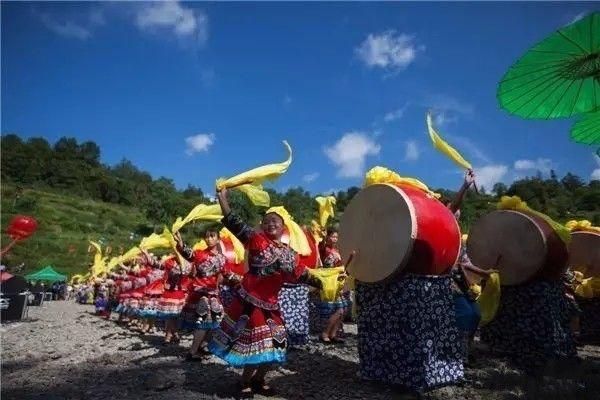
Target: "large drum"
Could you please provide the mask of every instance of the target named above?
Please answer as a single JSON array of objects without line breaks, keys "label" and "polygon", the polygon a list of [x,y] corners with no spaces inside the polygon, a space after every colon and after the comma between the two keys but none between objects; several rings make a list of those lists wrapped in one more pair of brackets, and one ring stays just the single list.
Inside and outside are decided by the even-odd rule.
[{"label": "large drum", "polygon": [[408,185],[376,184],[367,187],[357,193],[345,209],[340,222],[340,240],[339,244],[341,255],[345,258],[353,251],[358,251],[347,271],[359,281],[371,283],[391,280],[400,273],[413,273],[425,275],[439,275],[447,273],[455,263],[459,254],[461,238],[458,224],[451,211],[435,198],[420,190]]},{"label": "large drum", "polygon": [[567,267],[568,255],[567,246],[553,229],[544,219],[537,216],[516,211],[506,210],[499,210],[489,213],[481,218],[471,227],[467,241],[467,253],[474,265],[484,269],[496,269],[500,271],[500,280],[503,285],[518,285],[537,279],[559,280]]},{"label": "large drum", "polygon": [[582,272],[585,278],[592,277],[600,277],[600,233],[584,231],[576,231],[571,233],[571,241],[569,247],[569,266],[574,270]]}]

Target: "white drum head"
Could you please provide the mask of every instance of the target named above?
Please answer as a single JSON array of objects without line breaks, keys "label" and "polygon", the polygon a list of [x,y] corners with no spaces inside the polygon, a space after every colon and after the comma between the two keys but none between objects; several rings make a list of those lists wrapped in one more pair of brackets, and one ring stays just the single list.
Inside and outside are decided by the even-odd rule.
[{"label": "white drum head", "polygon": [[360,281],[370,283],[382,281],[392,276],[404,266],[411,254],[413,242],[416,233],[415,214],[409,199],[403,191],[395,186],[387,184],[375,184],[359,191],[345,209],[340,221],[339,246],[342,257],[346,259],[353,250],[358,252],[348,269],[348,273]]},{"label": "white drum head", "polygon": [[592,277],[600,277],[600,233],[579,231],[571,233],[571,241],[569,247],[569,266],[574,270],[582,272],[585,278]]},{"label": "white drum head", "polygon": [[535,275],[545,262],[547,251],[546,241],[542,231],[533,219],[523,213],[506,210],[492,212],[482,217],[471,227],[467,241],[467,253],[474,265],[483,269],[498,269],[500,273],[500,280],[502,285],[515,285],[525,282]]}]

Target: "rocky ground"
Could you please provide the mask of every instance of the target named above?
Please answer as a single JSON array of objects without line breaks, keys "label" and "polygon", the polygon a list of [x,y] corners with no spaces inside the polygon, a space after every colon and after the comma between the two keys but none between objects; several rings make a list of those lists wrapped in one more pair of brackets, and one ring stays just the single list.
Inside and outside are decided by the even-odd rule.
[{"label": "rocky ground", "polygon": [[[30,307],[29,320],[2,325],[2,364],[1,389],[2,399],[42,399],[46,400],[61,399],[165,399],[174,400],[214,398],[233,399],[239,372],[226,366],[218,359],[210,357],[200,362],[185,362],[182,358],[190,344],[190,337],[185,338],[179,345],[163,346],[161,334],[141,335],[130,331],[112,321],[106,321],[92,315],[93,308],[69,302],[48,302],[42,307]],[[531,377],[516,369],[504,360],[495,358],[479,349],[476,363],[466,371],[466,382],[458,386],[441,388],[422,395],[426,399],[446,400],[453,399],[575,399],[579,400],[600,398],[600,346],[587,346],[579,348],[581,360],[551,367],[537,377]],[[367,383],[357,378],[358,366],[356,326],[348,325],[348,342],[342,346],[331,347],[316,343],[290,352],[288,364],[270,373],[271,382],[278,390],[278,399],[409,399],[418,397],[385,385]]]}]

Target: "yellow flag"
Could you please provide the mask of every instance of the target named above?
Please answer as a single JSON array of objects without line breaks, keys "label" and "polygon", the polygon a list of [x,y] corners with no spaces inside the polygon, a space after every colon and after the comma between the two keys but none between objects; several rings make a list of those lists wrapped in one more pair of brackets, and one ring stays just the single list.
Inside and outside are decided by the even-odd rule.
[{"label": "yellow flag", "polygon": [[100,254],[102,253],[101,246],[96,242],[90,240],[89,242],[91,246],[95,249],[97,254],[99,253]]},{"label": "yellow flag", "polygon": [[270,197],[268,193],[263,188],[261,184],[245,184],[235,188],[245,194],[254,205],[261,207],[269,207],[270,203]]},{"label": "yellow flag", "polygon": [[481,294],[477,299],[481,312],[481,318],[480,325],[484,325],[490,322],[495,316],[499,306],[501,290],[499,273],[491,273]]},{"label": "yellow flag", "polygon": [[244,192],[255,205],[264,206],[268,207],[270,203],[269,194],[263,190],[262,185],[265,181],[274,180],[286,172],[292,161],[292,151],[287,141],[283,141],[288,153],[288,157],[286,161],[279,163],[270,164],[255,168],[227,179],[221,179],[217,180],[216,185],[217,189],[227,188],[231,188],[235,187]]},{"label": "yellow flag", "polygon": [[344,286],[344,282],[338,280],[338,275],[344,272],[344,267],[308,269],[310,274],[321,282],[322,286],[320,293],[321,301],[331,302],[335,301]]},{"label": "yellow flag", "polygon": [[334,208],[336,204],[336,199],[334,196],[330,196],[324,197],[320,196],[315,199],[319,206],[319,222],[321,227],[324,228],[326,227],[327,221],[329,218],[334,216]]},{"label": "yellow flag", "polygon": [[[243,262],[245,254],[245,249],[243,244],[226,228],[222,228],[219,234],[221,239],[228,238],[230,239],[233,245],[233,249],[235,254],[235,262],[238,263]],[[207,249],[206,241],[202,239],[193,246],[194,250],[203,250]]]},{"label": "yellow flag", "polygon": [[523,201],[517,196],[502,196],[500,201],[497,205],[497,208],[501,210],[514,210],[535,215],[545,220],[557,234],[564,243],[568,245],[570,243],[571,237],[569,229],[563,225],[555,221],[547,215],[532,209]]},{"label": "yellow flag", "polygon": [[188,223],[196,220],[211,221],[220,221],[223,217],[220,206],[219,204],[205,205],[207,204],[199,204],[193,208],[187,216],[182,220],[179,216],[172,227],[172,232],[175,233],[179,231],[182,227]]},{"label": "yellow flag", "polygon": [[146,250],[157,248],[172,248],[171,243],[172,235],[170,239],[169,236],[166,232],[169,230],[165,227],[162,233],[158,234],[154,233],[147,237],[143,238],[139,245],[139,248]]},{"label": "yellow flag", "polygon": [[458,151],[441,138],[438,132],[434,129],[432,120],[431,113],[427,113],[427,123],[429,135],[434,147],[438,150],[444,154],[457,164],[462,167],[466,169],[472,169],[471,164],[466,160],[463,157]]},{"label": "yellow flag", "polygon": [[95,249],[95,251],[93,263],[90,269],[91,274],[95,277],[106,271],[106,258],[102,256],[102,252],[101,247],[98,243],[93,241],[89,241],[90,245]]},{"label": "yellow flag", "polygon": [[319,243],[323,240],[323,230],[321,226],[317,221],[313,220],[311,220],[311,227],[310,229],[313,236],[316,242]]},{"label": "yellow flag", "polygon": [[140,255],[141,251],[138,247],[134,246],[120,257],[120,262],[126,262],[131,260],[134,259]]},{"label": "yellow flag", "polygon": [[439,198],[440,194],[433,192],[422,182],[414,178],[406,177],[402,177],[395,172],[384,167],[376,166],[367,172],[365,178],[364,187],[379,183],[398,184],[403,184],[411,186],[423,191],[434,197]]},{"label": "yellow flag", "polygon": [[80,274],[76,274],[72,276],[70,280],[70,284],[73,284],[78,283],[82,281],[84,277],[85,276]]},{"label": "yellow flag", "polygon": [[307,238],[304,232],[298,224],[293,219],[286,209],[280,205],[276,207],[272,207],[266,211],[266,214],[275,213],[283,219],[284,223],[288,230],[290,238],[290,247],[299,254],[303,256],[307,256],[311,254],[311,249]]},{"label": "yellow flag", "polygon": [[236,236],[227,229],[228,228],[223,227],[220,232],[220,238],[229,238],[232,242],[234,250],[236,257],[236,263],[240,263],[244,260],[245,256],[245,247]]}]

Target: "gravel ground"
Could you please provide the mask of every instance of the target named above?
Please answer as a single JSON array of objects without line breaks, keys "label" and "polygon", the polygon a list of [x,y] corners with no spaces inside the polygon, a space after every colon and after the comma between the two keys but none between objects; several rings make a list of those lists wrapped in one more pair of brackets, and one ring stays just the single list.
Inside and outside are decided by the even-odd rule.
[{"label": "gravel ground", "polygon": [[[200,362],[185,362],[182,358],[191,343],[189,335],[178,345],[162,346],[162,334],[140,335],[118,325],[113,321],[106,321],[92,315],[93,307],[67,302],[48,302],[42,307],[30,307],[29,320],[1,325],[2,360],[1,399],[45,399],[144,399],[195,400],[208,398],[229,399],[234,397],[239,371],[228,367],[214,356]],[[476,349],[477,361],[466,373],[466,382],[458,386],[441,388],[422,395],[423,399],[544,399],[579,400],[600,398],[600,346],[584,346],[579,349],[580,360],[553,366],[533,377],[524,374],[504,360],[492,357],[481,348]],[[385,385],[368,383],[357,379],[358,361],[355,325],[347,325],[348,341],[342,346],[326,346],[314,342],[304,348],[289,352],[289,363],[269,374],[271,384],[279,391],[276,399],[409,399],[418,397]]]}]

